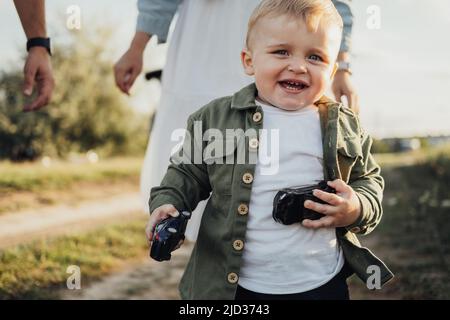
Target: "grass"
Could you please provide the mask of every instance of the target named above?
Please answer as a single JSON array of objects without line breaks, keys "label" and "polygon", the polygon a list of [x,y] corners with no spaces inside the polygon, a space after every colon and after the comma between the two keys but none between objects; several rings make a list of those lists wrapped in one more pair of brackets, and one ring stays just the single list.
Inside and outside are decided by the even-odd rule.
[{"label": "grass", "polygon": [[[450,293],[450,188],[450,149],[440,149],[423,156],[413,164],[408,166],[388,166],[383,172],[386,182],[386,187],[384,205],[384,216],[377,232],[380,232],[380,237],[387,248],[392,247],[405,254],[388,258],[387,262],[398,276],[400,288],[403,297],[409,299],[450,299]],[[400,163],[401,158],[395,162]]]},{"label": "grass", "polygon": [[48,168],[39,162],[19,164],[7,162],[0,162],[0,214],[7,212],[16,212],[23,209],[40,207],[39,206],[65,203],[70,204],[85,200],[96,199],[126,191],[137,190],[140,171],[142,163],[142,158],[116,158],[101,160],[97,163],[76,163],[64,161],[54,161]]},{"label": "grass", "polygon": [[144,217],[135,221],[107,226],[89,233],[64,237],[46,241],[41,241],[0,251],[0,299],[47,299],[58,298],[57,290],[66,288],[66,282],[70,274],[66,273],[68,265],[79,265],[81,272],[81,286],[113,271],[126,261],[145,255],[147,251],[147,245],[143,236]]},{"label": "grass", "polygon": [[396,153],[383,153],[375,154],[374,156],[378,163],[383,167],[402,167],[416,164],[425,162],[438,157],[441,155],[450,155],[450,144],[443,144],[443,145],[435,147],[416,150],[412,151]]},{"label": "grass", "polygon": [[32,163],[18,164],[7,162],[0,162],[0,193],[22,191],[36,191],[60,189],[69,187],[78,182],[109,182],[131,177],[135,177],[139,175],[142,162],[142,158],[114,158],[112,159],[102,160],[95,164],[87,163],[56,162],[49,167],[45,167],[39,162]]}]

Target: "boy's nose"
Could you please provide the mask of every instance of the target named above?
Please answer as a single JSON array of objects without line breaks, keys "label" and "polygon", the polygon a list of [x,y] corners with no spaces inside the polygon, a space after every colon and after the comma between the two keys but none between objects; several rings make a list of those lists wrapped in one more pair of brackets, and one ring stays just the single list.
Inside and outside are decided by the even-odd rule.
[{"label": "boy's nose", "polygon": [[289,64],[288,69],[288,71],[298,73],[306,73],[307,71],[306,67],[304,63],[299,61],[293,61]]}]

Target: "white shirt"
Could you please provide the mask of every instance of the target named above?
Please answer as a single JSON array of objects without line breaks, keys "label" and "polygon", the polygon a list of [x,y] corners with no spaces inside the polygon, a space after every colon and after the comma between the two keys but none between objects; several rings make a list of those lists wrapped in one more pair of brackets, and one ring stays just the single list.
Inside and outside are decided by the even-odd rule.
[{"label": "white shirt", "polygon": [[[275,195],[281,188],[304,186],[314,184],[324,179],[322,139],[319,114],[316,106],[312,105],[296,111],[288,111],[257,102],[262,107],[264,114],[263,132],[260,136],[258,155],[249,207],[249,214],[241,269],[238,284],[251,291],[273,294],[286,294],[303,292],[317,288],[332,279],[341,269],[344,263],[344,257],[337,241],[335,228],[308,229],[297,223],[288,226],[275,222],[272,217],[273,201]],[[272,130],[279,130],[279,143],[272,138],[277,135]],[[278,144],[279,162],[275,155]]]}]

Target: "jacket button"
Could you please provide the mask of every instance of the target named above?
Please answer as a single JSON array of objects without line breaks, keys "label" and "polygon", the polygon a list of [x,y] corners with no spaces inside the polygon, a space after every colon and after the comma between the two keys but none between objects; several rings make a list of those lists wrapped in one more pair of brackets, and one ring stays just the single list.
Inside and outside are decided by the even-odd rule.
[{"label": "jacket button", "polygon": [[252,139],[251,138],[249,142],[249,146],[251,149],[255,149],[258,148],[259,143],[258,140],[259,139],[253,138]]},{"label": "jacket button", "polygon": [[244,183],[247,184],[248,184],[252,183],[253,179],[253,175],[250,173],[245,173],[242,178]]},{"label": "jacket button", "polygon": [[238,275],[236,273],[232,272],[228,274],[227,278],[229,283],[234,284],[238,282]]},{"label": "jacket button", "polygon": [[354,233],[357,233],[361,231],[361,228],[357,226],[350,229],[350,231]]},{"label": "jacket button", "polygon": [[248,212],[248,206],[245,204],[240,204],[238,208],[238,213],[241,215],[246,215]]},{"label": "jacket button", "polygon": [[236,251],[240,251],[242,250],[244,246],[244,242],[241,240],[235,240],[233,243],[233,247]]},{"label": "jacket button", "polygon": [[262,114],[259,112],[255,112],[253,115],[253,120],[254,122],[258,122],[261,121],[262,117]]}]

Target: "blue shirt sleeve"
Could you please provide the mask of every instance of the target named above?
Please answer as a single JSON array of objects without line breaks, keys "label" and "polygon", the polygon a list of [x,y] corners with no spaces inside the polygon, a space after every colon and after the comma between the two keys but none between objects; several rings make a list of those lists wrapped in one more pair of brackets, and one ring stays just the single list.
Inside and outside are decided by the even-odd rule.
[{"label": "blue shirt sleeve", "polygon": [[138,0],[137,4],[139,13],[138,15],[136,31],[141,31],[153,35],[157,35],[158,39],[158,42],[164,42],[167,40],[167,36],[172,19],[176,12],[181,0]]},{"label": "blue shirt sleeve", "polygon": [[353,23],[353,15],[351,7],[350,0],[332,0],[335,6],[342,18],[344,26],[343,27],[343,31],[340,52],[349,52],[351,47],[351,38]]}]

